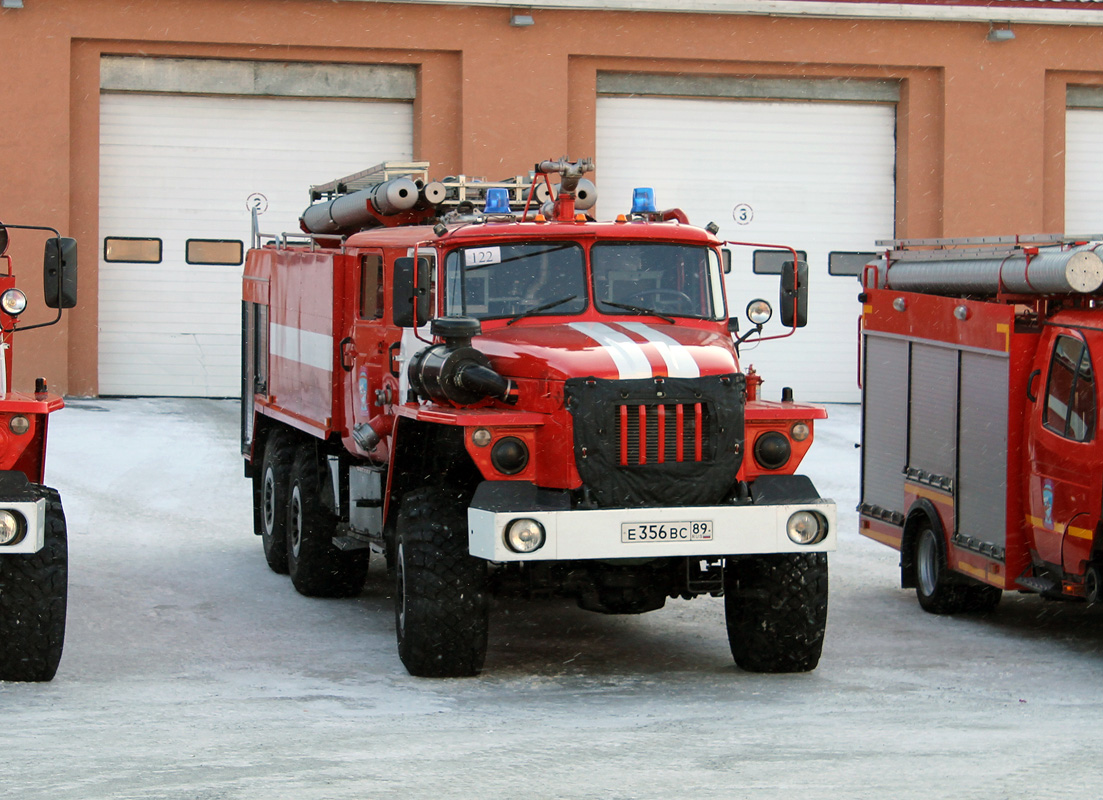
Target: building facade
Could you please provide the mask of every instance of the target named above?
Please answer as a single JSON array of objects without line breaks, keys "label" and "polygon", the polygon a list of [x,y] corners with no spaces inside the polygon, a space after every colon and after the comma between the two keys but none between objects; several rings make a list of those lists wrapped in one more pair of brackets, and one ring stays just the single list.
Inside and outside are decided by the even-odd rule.
[{"label": "building facade", "polygon": [[[801,400],[856,401],[857,282],[830,255],[874,250],[877,238],[1103,232],[1103,3],[1032,0],[980,3],[783,0],[581,0],[561,2],[374,2],[370,0],[131,0],[3,0],[0,23],[6,78],[0,90],[0,222],[52,225],[80,243],[79,305],[59,325],[17,336],[16,389],[44,374],[53,388],[73,395],[237,395],[241,267],[234,247],[248,248],[253,204],[263,232],[295,231],[310,187],[386,160],[426,160],[435,176],[464,174],[496,179],[527,173],[535,161],[562,156],[595,158],[599,218],[627,210],[633,186],[653,186],[661,207],[681,206],[696,225],[716,221],[725,239],[790,245],[807,252],[812,272],[810,326],[798,340],[743,353],[765,377],[767,398],[792,385]],[[755,296],[775,296],[777,276],[755,274],[748,254],[739,249],[727,288],[733,315]],[[14,239],[13,256],[25,274],[40,261],[40,244]],[[34,313],[44,314],[32,280],[24,279]]]}]

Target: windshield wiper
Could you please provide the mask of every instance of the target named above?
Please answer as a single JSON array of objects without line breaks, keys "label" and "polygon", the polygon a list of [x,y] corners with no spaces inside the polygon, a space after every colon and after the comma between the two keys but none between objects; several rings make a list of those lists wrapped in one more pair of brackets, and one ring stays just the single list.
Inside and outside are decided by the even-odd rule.
[{"label": "windshield wiper", "polygon": [[603,305],[611,306],[630,311],[638,315],[649,315],[658,317],[672,324],[676,322],[674,318],[661,313],[653,309],[610,301],[603,300],[599,302]]},{"label": "windshield wiper", "polygon": [[521,319],[550,309],[576,299],[577,294],[566,297],[537,306],[527,310],[513,317],[507,322],[507,326],[513,324]]}]

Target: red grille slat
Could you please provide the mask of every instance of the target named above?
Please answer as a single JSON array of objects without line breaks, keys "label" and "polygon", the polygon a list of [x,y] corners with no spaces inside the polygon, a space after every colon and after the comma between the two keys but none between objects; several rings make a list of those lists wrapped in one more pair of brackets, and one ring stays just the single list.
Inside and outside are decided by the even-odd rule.
[{"label": "red grille slat", "polygon": [[676,460],[679,464],[684,461],[684,407],[680,403],[676,408]]},{"label": "red grille slat", "polygon": [[647,414],[647,407],[642,404],[638,406],[639,434],[639,446],[638,463],[642,465],[647,463],[647,433],[648,429]]},{"label": "red grille slat", "polygon": [[657,463],[665,463],[665,448],[666,426],[666,405],[659,405],[657,408],[657,427],[658,431],[657,440]]}]

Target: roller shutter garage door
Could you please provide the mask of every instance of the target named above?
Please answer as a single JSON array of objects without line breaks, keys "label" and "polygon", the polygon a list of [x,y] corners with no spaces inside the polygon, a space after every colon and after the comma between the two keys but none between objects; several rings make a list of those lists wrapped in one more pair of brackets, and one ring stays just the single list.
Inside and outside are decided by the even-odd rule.
[{"label": "roller shutter garage door", "polygon": [[[828,254],[833,251],[871,251],[876,239],[891,238],[894,230],[895,105],[888,103],[770,101],[657,97],[602,97],[598,98],[596,163],[600,213],[605,218],[630,209],[632,187],[653,186],[658,208],[680,207],[695,225],[717,222],[721,239],[789,245],[808,254],[810,273],[808,325],[791,338],[740,349],[743,368],[752,365],[764,378],[763,399],[779,400],[782,387],[793,387],[797,400],[825,402],[858,402],[857,361],[858,279],[828,275]],[[778,276],[753,274],[751,249],[734,248],[732,271],[727,277],[729,313],[747,327],[744,310],[750,300],[763,296],[776,308],[766,333],[783,333],[777,316]]]},{"label": "roller shutter garage door", "polygon": [[[165,94],[105,93],[101,96],[100,153],[99,390],[101,395],[238,396],[240,389],[241,266],[186,264],[185,245],[189,239],[241,240],[247,250],[252,227],[246,199],[257,191],[267,198],[267,210],[260,218],[261,232],[298,232],[298,217],[308,203],[308,187],[385,161],[412,158],[412,104],[397,102],[192,96]],[[104,260],[104,237],[160,238],[163,255],[161,263],[109,263]]]},{"label": "roller shutter garage door", "polygon": [[[1066,117],[1065,214],[1065,233],[1076,235],[1103,234],[1103,109],[1095,108],[1068,109]],[[1103,101],[1103,93],[1096,91],[1086,96]]]}]

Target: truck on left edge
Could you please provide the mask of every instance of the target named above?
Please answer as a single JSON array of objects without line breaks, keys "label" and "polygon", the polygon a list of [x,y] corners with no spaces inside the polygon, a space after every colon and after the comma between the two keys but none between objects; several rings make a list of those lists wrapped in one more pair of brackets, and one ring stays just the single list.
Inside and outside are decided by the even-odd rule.
[{"label": "truck on left edge", "polygon": [[[13,334],[59,323],[63,309],[76,306],[77,248],[75,239],[63,237],[50,227],[0,224],[0,457],[0,681],[50,681],[55,675],[62,655],[66,615],[68,559],[65,518],[58,491],[43,484],[48,420],[50,414],[64,407],[63,398],[47,391],[45,378],[37,378],[33,393],[11,391]],[[12,258],[8,253],[9,230],[52,232],[53,236],[46,240],[43,260],[45,305],[58,311],[53,321],[22,325],[19,319],[28,306],[27,295],[17,287]]]}]

